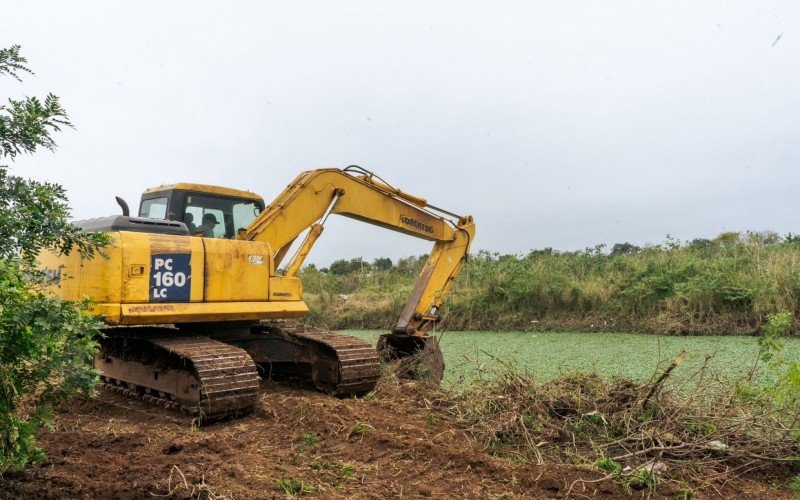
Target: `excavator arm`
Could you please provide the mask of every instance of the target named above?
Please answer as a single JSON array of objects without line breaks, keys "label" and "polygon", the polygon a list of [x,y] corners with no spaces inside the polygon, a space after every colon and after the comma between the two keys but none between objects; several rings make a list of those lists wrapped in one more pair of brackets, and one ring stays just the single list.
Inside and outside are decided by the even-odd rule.
[{"label": "excavator arm", "polygon": [[292,244],[305,230],[309,231],[297,252],[285,267],[288,276],[295,275],[319,235],[329,214],[338,214],[412,236],[434,242],[433,248],[392,333],[396,336],[424,337],[429,330],[440,318],[438,312],[443,300],[466,258],[475,233],[475,226],[471,216],[461,217],[428,204],[426,200],[396,189],[367,170],[352,166],[345,169],[318,169],[302,173],[256,218],[243,235],[244,239],[266,242],[271,247],[276,268],[282,263]]}]

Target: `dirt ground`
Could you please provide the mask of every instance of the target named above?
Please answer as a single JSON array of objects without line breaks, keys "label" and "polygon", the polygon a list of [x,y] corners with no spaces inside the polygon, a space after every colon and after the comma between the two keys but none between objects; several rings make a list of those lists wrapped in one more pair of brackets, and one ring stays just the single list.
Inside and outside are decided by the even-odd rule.
[{"label": "dirt ground", "polygon": [[[319,393],[263,382],[257,410],[249,416],[196,428],[191,417],[105,392],[96,399],[74,401],[60,410],[53,430],[41,430],[38,442],[46,449],[50,462],[0,477],[0,498],[153,498],[171,496],[177,498],[285,498],[284,487],[302,489],[301,496],[365,498],[407,497],[540,498],[626,497],[617,481],[603,479],[601,472],[575,466],[526,464],[492,456],[470,441],[458,424],[440,412],[430,410],[423,393],[410,382],[383,382],[372,396],[359,399],[336,399]],[[780,498],[789,496],[772,489],[767,478],[730,478],[694,492],[694,497]],[[657,496],[675,499],[681,486],[665,480]],[[633,497],[646,497],[646,492],[633,492]]]}]

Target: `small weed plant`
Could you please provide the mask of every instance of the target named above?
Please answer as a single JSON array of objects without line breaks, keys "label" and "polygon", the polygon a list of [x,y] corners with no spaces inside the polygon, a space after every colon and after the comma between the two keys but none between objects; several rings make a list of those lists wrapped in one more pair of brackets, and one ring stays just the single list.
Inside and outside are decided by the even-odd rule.
[{"label": "small weed plant", "polygon": [[794,477],[792,482],[790,485],[790,490],[794,495],[796,498],[800,498],[800,474],[799,474]]},{"label": "small weed plant", "polygon": [[305,450],[319,445],[319,439],[317,434],[313,433],[303,433],[302,438],[302,442],[300,446],[300,451],[305,451]]},{"label": "small weed plant", "polygon": [[313,484],[302,481],[295,478],[278,478],[276,482],[277,487],[289,497],[295,497],[304,494],[310,494],[316,492],[316,488]]},{"label": "small weed plant", "polygon": [[607,473],[616,477],[620,476],[624,468],[619,463],[609,459],[605,458],[599,458],[595,463],[596,466]]},{"label": "small weed plant", "polygon": [[374,430],[374,427],[365,422],[359,421],[352,426],[347,435],[348,438],[355,436],[358,437],[362,437],[368,434]]}]

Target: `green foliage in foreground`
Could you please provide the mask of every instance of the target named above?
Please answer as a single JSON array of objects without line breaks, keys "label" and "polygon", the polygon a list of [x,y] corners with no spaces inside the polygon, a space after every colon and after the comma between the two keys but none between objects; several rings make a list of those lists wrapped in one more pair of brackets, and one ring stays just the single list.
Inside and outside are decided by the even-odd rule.
[{"label": "green foliage in foreground", "polygon": [[[458,277],[447,300],[442,328],[461,330],[605,330],[684,334],[757,333],[769,314],[800,309],[800,240],[795,234],[782,237],[770,232],[724,233],[713,240],[698,240],[682,243],[669,238],[665,243],[642,248],[619,243],[608,253],[602,246],[575,252],[558,252],[551,249],[533,251],[526,255],[503,255],[481,252],[471,257]],[[402,260],[386,271],[368,263],[342,275],[308,266],[302,273],[306,295],[312,309],[311,320],[335,328],[387,328],[398,315],[424,260],[424,256]],[[794,316],[790,329],[793,334],[798,334],[798,318]]]},{"label": "green foliage in foreground", "polygon": [[[105,241],[103,235],[84,235],[68,224],[69,210],[64,190],[61,186],[24,179],[8,173],[8,167],[0,164],[0,474],[10,468],[18,468],[44,457],[35,444],[35,432],[50,421],[51,407],[68,396],[80,392],[91,392],[97,375],[86,362],[98,348],[94,339],[99,323],[85,312],[88,304],[63,302],[44,293],[50,277],[36,269],[35,256],[45,248],[67,253],[75,248],[88,257]],[[18,154],[33,153],[40,147],[53,150],[55,146],[51,133],[71,124],[55,96],[49,94],[44,101],[29,97],[0,106],[0,158],[13,161]],[[7,49],[0,49],[0,76],[10,76],[20,81],[19,73],[30,73],[17,45]]]},{"label": "green foliage in foreground", "polygon": [[759,358],[767,364],[768,368],[776,377],[775,383],[768,389],[768,395],[778,401],[791,399],[800,394],[800,359],[786,356],[786,345],[785,338],[791,329],[792,315],[788,312],[782,312],[770,316],[764,326],[763,331],[763,336],[759,338]]},{"label": "green foliage in foreground", "polygon": [[0,472],[10,467],[22,467],[30,461],[37,461],[43,458],[42,452],[36,447],[34,436],[40,426],[49,421],[52,406],[66,397],[81,391],[90,392],[97,376],[86,361],[94,352],[98,345],[89,333],[97,331],[98,323],[81,309],[87,304],[72,304],[48,297],[38,290],[39,281],[24,273],[15,260],[0,260]]}]

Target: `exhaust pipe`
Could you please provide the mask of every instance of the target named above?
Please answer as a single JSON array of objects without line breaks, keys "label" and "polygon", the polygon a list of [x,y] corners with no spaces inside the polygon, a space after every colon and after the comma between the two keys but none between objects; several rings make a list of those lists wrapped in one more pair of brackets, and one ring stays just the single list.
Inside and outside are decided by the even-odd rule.
[{"label": "exhaust pipe", "polygon": [[122,215],[125,216],[129,216],[130,212],[129,207],[125,200],[118,196],[115,197],[117,203],[118,203],[122,210]]}]

